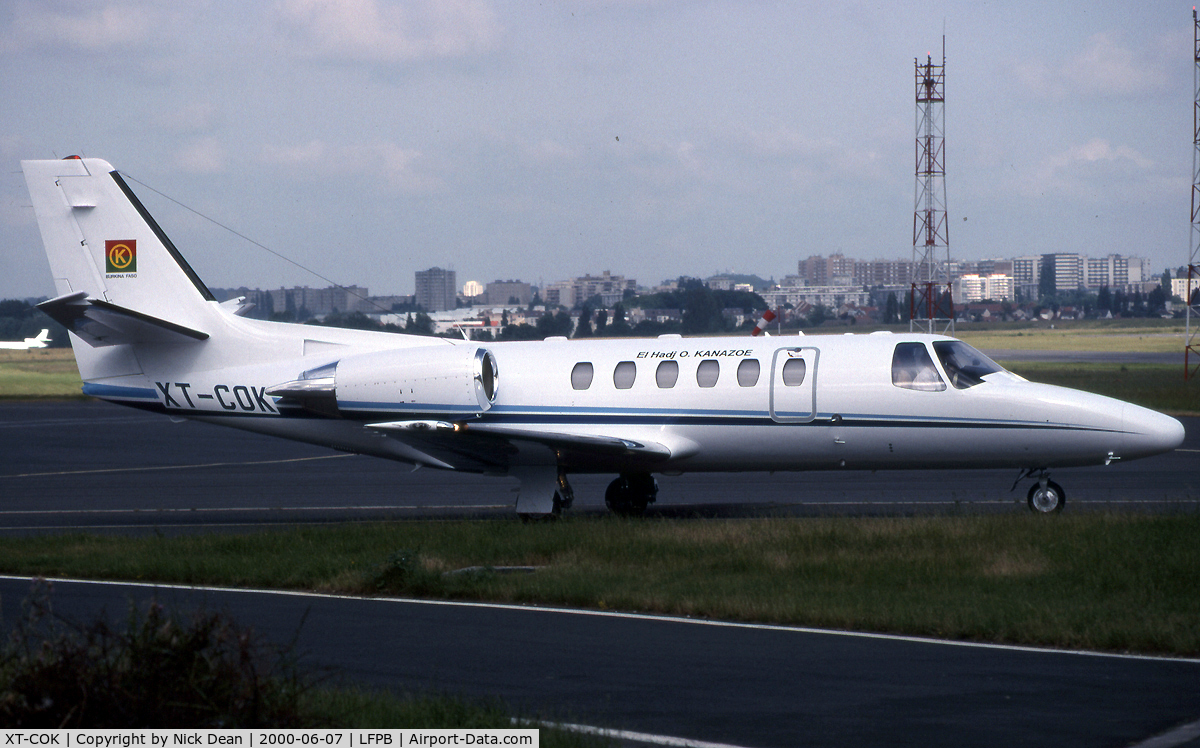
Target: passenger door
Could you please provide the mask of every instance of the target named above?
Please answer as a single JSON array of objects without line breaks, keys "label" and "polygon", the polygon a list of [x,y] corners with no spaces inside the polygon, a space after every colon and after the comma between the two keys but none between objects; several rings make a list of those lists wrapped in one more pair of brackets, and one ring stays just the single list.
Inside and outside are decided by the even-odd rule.
[{"label": "passenger door", "polygon": [[791,347],[777,349],[772,357],[769,408],[771,418],[777,422],[810,422],[816,418],[816,379],[819,350],[811,347]]}]

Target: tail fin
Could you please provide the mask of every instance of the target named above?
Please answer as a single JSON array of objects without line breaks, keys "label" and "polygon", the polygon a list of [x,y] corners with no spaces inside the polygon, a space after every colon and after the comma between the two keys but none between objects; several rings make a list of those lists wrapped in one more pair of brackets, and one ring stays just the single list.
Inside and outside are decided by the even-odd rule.
[{"label": "tail fin", "polygon": [[213,295],[193,271],[127,185],[121,175],[102,159],[71,159],[21,162],[60,301],[71,296],[73,309],[78,317],[80,304],[98,302],[106,306],[110,316],[114,307],[130,317],[162,322],[190,330],[203,330]]}]

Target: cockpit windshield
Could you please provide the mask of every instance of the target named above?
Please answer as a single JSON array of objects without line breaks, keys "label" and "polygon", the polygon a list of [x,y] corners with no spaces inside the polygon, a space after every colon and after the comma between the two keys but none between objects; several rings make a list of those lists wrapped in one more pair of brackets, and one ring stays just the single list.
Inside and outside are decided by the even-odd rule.
[{"label": "cockpit windshield", "polygon": [[984,382],[983,377],[1003,370],[1000,366],[983,354],[969,345],[957,340],[933,342],[933,347],[952,385],[958,389],[965,389]]}]

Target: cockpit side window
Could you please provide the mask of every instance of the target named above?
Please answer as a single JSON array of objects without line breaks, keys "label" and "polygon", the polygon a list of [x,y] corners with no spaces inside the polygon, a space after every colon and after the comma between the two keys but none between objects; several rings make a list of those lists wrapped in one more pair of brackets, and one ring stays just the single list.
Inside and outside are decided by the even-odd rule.
[{"label": "cockpit side window", "polygon": [[912,342],[902,343],[897,344],[894,352],[892,364],[892,381],[895,386],[908,389],[923,391],[942,391],[946,389],[946,385],[935,367],[926,347],[923,343]]},{"label": "cockpit side window", "polygon": [[985,376],[1002,370],[1002,368],[976,349],[960,341],[939,341],[933,343],[933,347],[952,385],[958,389],[965,389],[982,383]]}]

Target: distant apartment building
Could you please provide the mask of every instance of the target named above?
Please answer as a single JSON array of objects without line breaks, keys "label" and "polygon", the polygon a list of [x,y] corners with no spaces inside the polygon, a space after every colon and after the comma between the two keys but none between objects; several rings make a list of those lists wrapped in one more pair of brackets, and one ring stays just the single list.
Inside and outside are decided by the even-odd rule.
[{"label": "distant apartment building", "polygon": [[819,305],[835,308],[845,305],[866,306],[870,304],[870,292],[851,285],[831,285],[819,286],[805,285],[803,286],[779,286],[760,294],[770,308],[775,309],[789,305],[793,308],[799,308],[805,304],[813,306]]},{"label": "distant apartment building", "polygon": [[1011,301],[1015,298],[1013,278],[1009,275],[999,274],[982,275],[976,274],[964,274],[954,280],[952,293],[956,303],[961,302],[969,303],[987,300],[996,301]]},{"label": "distant apartment building", "polygon": [[1113,254],[1103,257],[1088,257],[1086,263],[1085,287],[1095,290],[1106,286],[1112,289],[1127,289],[1140,284],[1146,280],[1145,261],[1141,258],[1129,257]]},{"label": "distant apartment building", "polygon": [[414,303],[428,312],[450,310],[456,308],[457,294],[456,274],[454,270],[449,270],[436,267],[423,271],[415,271],[415,288]]},{"label": "distant apartment building", "polygon": [[275,314],[290,314],[297,318],[328,315],[334,312],[350,312],[363,311],[372,307],[367,300],[369,293],[367,288],[355,286],[347,287],[330,287],[317,289],[305,287],[282,288],[268,291],[272,304],[271,312]]},{"label": "distant apartment building", "polygon": [[880,259],[865,261],[847,258],[839,253],[825,258],[814,256],[798,262],[798,275],[808,286],[867,286],[871,287],[907,285],[911,283],[912,275],[911,262],[907,260],[892,260]]},{"label": "distant apartment building", "polygon": [[531,284],[513,280],[501,281],[497,280],[487,284],[484,294],[485,302],[488,306],[508,306],[512,305],[527,306],[532,302],[532,289]]},{"label": "distant apartment building", "polygon": [[614,275],[609,271],[605,271],[599,276],[588,275],[569,280],[548,284],[542,291],[543,298],[548,307],[562,306],[570,308],[581,304],[598,295],[603,306],[610,307],[620,302],[628,291],[637,293],[637,280],[618,275]]},{"label": "distant apartment building", "polygon": [[573,308],[576,303],[574,282],[569,281],[559,281],[545,286],[542,291],[542,298],[549,310],[557,307]]},{"label": "distant apartment building", "polygon": [[1041,289],[1043,293],[1077,291],[1085,286],[1086,259],[1084,255],[1076,253],[1052,253],[1041,255]]},{"label": "distant apartment building", "polygon": [[1195,295],[1200,288],[1200,278],[1194,277],[1190,279],[1190,288],[1189,285],[1189,279],[1186,275],[1182,277],[1176,277],[1171,279],[1171,293],[1172,297],[1179,297],[1186,304],[1189,300],[1190,296]]}]

